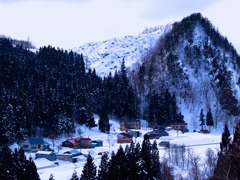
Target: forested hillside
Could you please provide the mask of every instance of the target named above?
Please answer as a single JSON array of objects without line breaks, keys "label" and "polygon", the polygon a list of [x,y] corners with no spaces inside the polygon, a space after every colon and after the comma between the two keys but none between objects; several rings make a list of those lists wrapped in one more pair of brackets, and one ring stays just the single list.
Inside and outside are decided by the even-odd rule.
[{"label": "forested hillside", "polygon": [[[208,109],[212,109],[215,125],[220,121],[226,121],[233,119],[239,115],[239,104],[240,96],[239,81],[240,77],[239,73],[240,57],[232,45],[228,42],[227,38],[221,35],[208,19],[203,17],[200,13],[196,13],[182,19],[182,21],[174,23],[171,30],[164,35],[160,37],[155,47],[147,53],[142,61],[134,71],[130,74],[131,82],[138,93],[142,106],[141,112],[145,114],[146,107],[152,99],[147,98],[155,94],[159,96],[168,89],[170,93],[175,95],[177,100],[177,105],[185,104],[190,113],[193,114],[192,119],[189,119],[195,128],[197,128],[200,111],[203,109],[206,116]],[[159,101],[158,106],[161,110],[161,101]]]},{"label": "forested hillside", "polygon": [[96,126],[93,116],[93,112],[100,115],[100,130],[104,132],[109,131],[109,122],[108,113],[119,118],[126,117],[131,118],[136,117],[137,113],[133,89],[129,84],[126,74],[123,60],[122,69],[113,76],[111,75],[107,78],[102,79],[96,75],[95,70],[86,70],[84,61],[82,55],[60,49],[56,49],[50,46],[41,48],[35,53],[28,50],[20,46],[13,46],[11,40],[4,38],[0,40],[0,82],[1,86],[0,111],[0,139],[1,145],[6,143],[17,142],[23,139],[27,136],[49,136],[54,137],[74,132],[75,122],[81,125],[85,124],[89,128]]}]

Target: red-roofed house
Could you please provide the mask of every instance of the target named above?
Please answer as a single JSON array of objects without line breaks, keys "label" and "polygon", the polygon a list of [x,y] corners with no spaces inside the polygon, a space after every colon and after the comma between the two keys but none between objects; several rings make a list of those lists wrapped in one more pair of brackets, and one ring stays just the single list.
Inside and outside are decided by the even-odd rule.
[{"label": "red-roofed house", "polygon": [[117,143],[131,143],[132,141],[132,136],[126,133],[119,133],[117,136]]},{"label": "red-roofed house", "polygon": [[78,141],[78,142],[80,146],[80,148],[89,148],[92,144],[92,140],[89,138],[85,138],[79,137],[75,139]]},{"label": "red-roofed house", "polygon": [[74,149],[80,148],[78,141],[75,139],[67,139],[66,141],[62,142],[62,146],[65,147],[76,148]]},{"label": "red-roofed house", "polygon": [[73,139],[69,139],[63,142],[62,141],[62,146],[64,147],[68,147],[76,149],[83,148],[87,148],[91,146],[92,144],[92,142],[90,138],[85,138],[80,137]]}]

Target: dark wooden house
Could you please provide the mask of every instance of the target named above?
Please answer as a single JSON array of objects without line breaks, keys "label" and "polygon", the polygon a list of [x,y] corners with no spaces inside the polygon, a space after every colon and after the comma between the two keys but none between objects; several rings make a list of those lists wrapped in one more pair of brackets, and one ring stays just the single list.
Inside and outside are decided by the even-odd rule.
[{"label": "dark wooden house", "polygon": [[126,133],[119,133],[117,136],[117,143],[131,143],[133,139],[134,138],[130,135]]}]

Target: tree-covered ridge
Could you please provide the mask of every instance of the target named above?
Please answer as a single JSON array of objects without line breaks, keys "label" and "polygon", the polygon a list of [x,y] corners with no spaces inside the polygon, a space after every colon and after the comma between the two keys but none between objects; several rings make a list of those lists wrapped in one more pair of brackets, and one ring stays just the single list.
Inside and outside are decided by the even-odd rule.
[{"label": "tree-covered ridge", "polygon": [[[148,53],[134,70],[131,75],[131,83],[134,84],[142,103],[143,108],[148,97],[146,95],[150,92],[156,91],[159,94],[167,88],[171,94],[176,94],[178,101],[183,101],[188,107],[192,107],[192,114],[199,114],[199,109],[206,109],[210,108],[216,114],[221,114],[225,116],[237,116],[240,114],[239,107],[239,96],[238,98],[239,81],[240,57],[232,45],[211,23],[208,19],[203,17],[200,13],[196,13],[184,18],[180,21],[173,24],[172,29],[159,39],[156,46]],[[216,104],[213,106],[210,102],[214,102]],[[204,105],[198,102],[206,102]]]}]

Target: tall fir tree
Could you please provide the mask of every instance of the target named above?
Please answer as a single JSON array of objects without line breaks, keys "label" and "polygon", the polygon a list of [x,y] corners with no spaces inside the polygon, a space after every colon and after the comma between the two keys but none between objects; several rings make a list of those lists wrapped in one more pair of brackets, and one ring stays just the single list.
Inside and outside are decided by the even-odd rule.
[{"label": "tall fir tree", "polygon": [[214,126],[213,116],[212,115],[211,109],[210,107],[206,115],[206,125],[210,127]]},{"label": "tall fir tree", "polygon": [[79,179],[78,175],[76,171],[74,171],[70,180],[79,180]]},{"label": "tall fir tree", "polygon": [[151,151],[152,151],[151,143],[149,139],[149,137],[146,133],[144,136],[144,139],[142,143],[141,155],[141,159],[144,161],[144,167],[143,165],[144,171],[148,172],[147,173],[147,179],[152,179],[154,178],[153,174],[152,163]]},{"label": "tall fir tree", "polygon": [[239,122],[236,124],[234,136],[232,143],[230,141],[229,135],[230,136],[228,129],[228,127],[225,123],[225,128],[222,137],[222,141],[220,146],[221,150],[218,154],[218,158],[216,167],[213,176],[209,179],[213,180],[230,179],[239,179],[240,175],[240,124]]},{"label": "tall fir tree", "polygon": [[203,128],[205,124],[205,119],[203,111],[203,109],[201,109],[199,119],[201,128],[203,131]]},{"label": "tall fir tree", "polygon": [[111,156],[109,163],[109,169],[108,176],[110,180],[112,177],[118,177],[119,173],[119,167],[117,166],[119,162],[117,162],[117,160],[116,155],[114,151],[112,151]]},{"label": "tall fir tree", "polygon": [[109,171],[109,158],[107,153],[104,153],[101,158],[101,160],[98,171],[98,179],[101,180],[108,180],[109,178],[109,173],[108,175]]},{"label": "tall fir tree", "polygon": [[161,179],[161,169],[160,160],[158,148],[157,143],[157,141],[155,140],[152,145],[152,150],[151,154],[152,166],[153,175],[155,179]]},{"label": "tall fir tree", "polygon": [[103,101],[102,103],[102,107],[100,109],[99,116],[99,120],[98,125],[100,126],[98,126],[100,131],[106,133],[110,131],[110,127],[108,113],[108,104],[107,97],[105,96]]},{"label": "tall fir tree", "polygon": [[94,163],[91,155],[89,153],[86,163],[84,165],[81,176],[81,180],[93,180],[97,179],[96,172],[96,167]]},{"label": "tall fir tree", "polygon": [[118,175],[119,179],[127,179],[128,177],[128,166],[126,156],[124,151],[121,145],[120,146],[116,154],[116,160],[118,169],[115,171],[118,171]]},{"label": "tall fir tree", "polygon": [[222,134],[222,139],[221,137],[222,141],[220,144],[220,148],[222,152],[230,150],[229,149],[229,147],[231,139],[229,129],[227,123],[225,123],[224,130],[224,132]]}]

